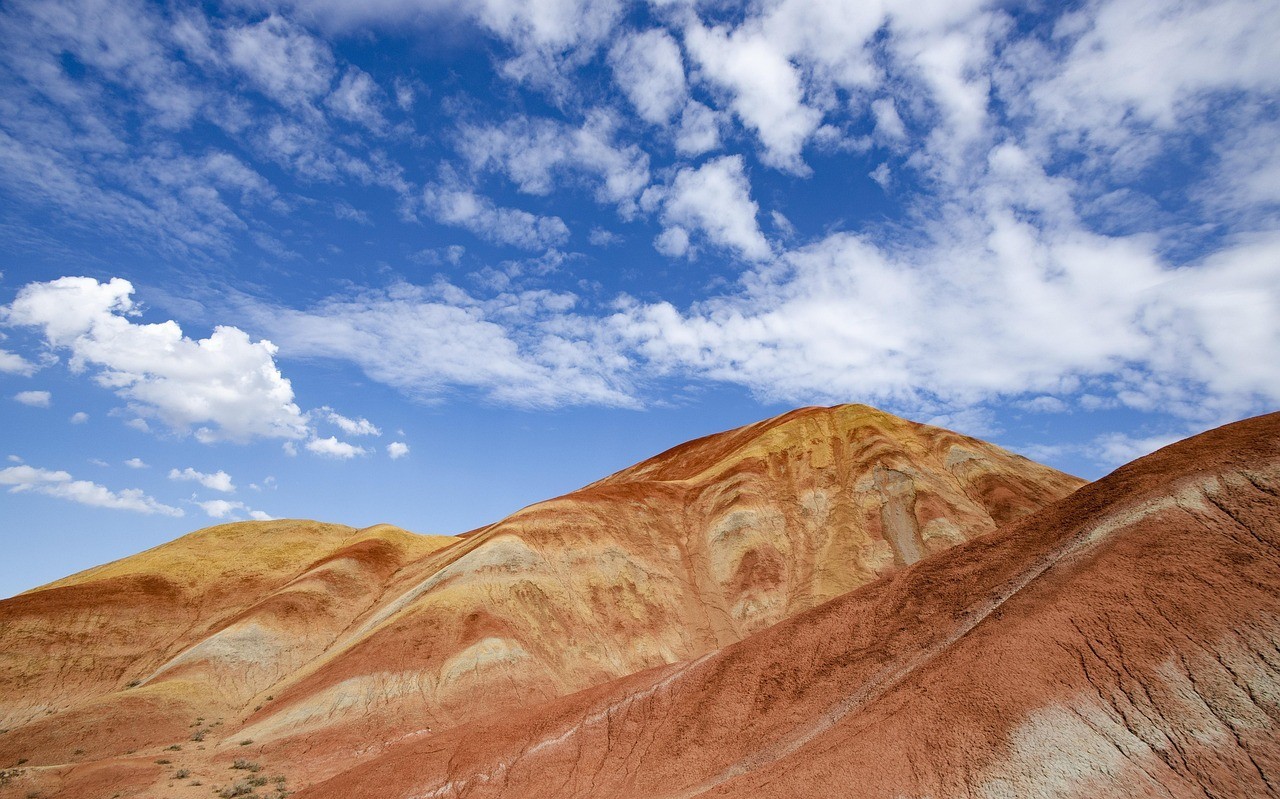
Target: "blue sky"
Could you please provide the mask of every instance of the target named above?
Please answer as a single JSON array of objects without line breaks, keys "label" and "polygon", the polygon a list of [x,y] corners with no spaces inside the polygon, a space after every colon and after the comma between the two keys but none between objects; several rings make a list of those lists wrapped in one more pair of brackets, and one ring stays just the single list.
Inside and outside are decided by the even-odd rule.
[{"label": "blue sky", "polygon": [[980,436],[1087,478],[1190,433],[1276,407],[1280,392],[1280,71],[1274,67],[1280,5],[1262,1],[1034,3],[777,0],[754,3],[602,0],[150,3],[131,0],[41,0],[0,6],[0,348],[2,597],[223,520],[302,516],[363,526],[385,520],[424,533],[460,533],[686,440],[804,405],[857,401]]}]

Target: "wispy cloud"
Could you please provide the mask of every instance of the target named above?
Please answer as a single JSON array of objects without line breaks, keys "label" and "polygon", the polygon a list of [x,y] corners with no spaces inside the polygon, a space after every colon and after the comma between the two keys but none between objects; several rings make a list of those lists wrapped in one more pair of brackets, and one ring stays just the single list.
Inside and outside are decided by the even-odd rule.
[{"label": "wispy cloud", "polygon": [[0,469],[0,485],[8,486],[11,493],[33,492],[90,506],[178,517],[185,515],[181,509],[162,504],[138,489],[125,489],[115,493],[101,485],[88,481],[76,480],[66,471],[45,469],[22,465]]}]

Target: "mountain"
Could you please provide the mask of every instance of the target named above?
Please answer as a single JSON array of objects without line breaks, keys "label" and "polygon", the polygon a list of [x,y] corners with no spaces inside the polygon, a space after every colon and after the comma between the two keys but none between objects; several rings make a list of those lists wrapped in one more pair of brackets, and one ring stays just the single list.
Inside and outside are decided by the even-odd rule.
[{"label": "mountain", "polygon": [[206,796],[211,787],[260,778],[228,768],[238,761],[281,772],[290,788],[331,777],[364,760],[395,756],[408,741],[431,741],[446,731],[652,670],[687,663],[760,635],[791,619],[1041,509],[1076,490],[1083,482],[964,435],[906,421],[862,405],[805,409],[680,446],[565,496],[534,505],[490,526],[456,537],[422,537],[384,524],[363,530],[305,521],[246,522],[215,527],[0,602],[0,765],[17,768],[0,776],[0,795],[9,790],[52,796]]},{"label": "mountain", "polygon": [[1193,797],[1229,799],[1280,794],[1280,413],[1216,429],[1150,455],[990,535],[956,546],[694,660],[664,665],[557,700],[487,717],[441,734],[400,743],[381,755],[300,793],[299,799],[431,797],[643,797],[647,799],[815,797]]}]

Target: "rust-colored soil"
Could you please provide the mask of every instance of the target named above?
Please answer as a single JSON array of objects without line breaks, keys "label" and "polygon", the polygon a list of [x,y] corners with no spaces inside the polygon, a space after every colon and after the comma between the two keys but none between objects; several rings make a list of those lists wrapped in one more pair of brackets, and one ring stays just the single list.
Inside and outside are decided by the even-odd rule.
[{"label": "rust-colored soil", "polygon": [[[415,746],[450,747],[491,734],[474,732],[533,705],[549,708],[523,724],[531,734],[562,710],[665,675],[702,673],[688,663],[776,633],[780,621],[832,612],[827,601],[864,586],[854,597],[886,590],[885,578],[935,562],[932,557],[1067,496],[1083,482],[980,441],[859,406],[807,409],[683,445],[571,494],[536,505],[463,537],[422,537],[385,525],[364,530],[297,520],[217,526],[0,603],[0,769],[0,795],[207,797],[242,780],[261,797],[342,776],[361,761],[379,769]],[[838,642],[816,627],[807,649],[773,654],[808,662]],[[431,757],[386,787],[409,791],[432,780]],[[698,710],[704,724],[723,724],[736,699],[714,713]],[[602,793],[650,790],[597,777]],[[881,610],[868,605],[858,616],[871,631]],[[774,701],[782,715],[804,714],[807,706]],[[747,747],[755,733],[721,728]],[[773,711],[763,707],[757,724],[765,732]],[[489,766],[478,753],[473,779]],[[494,747],[515,739],[495,731]]]}]

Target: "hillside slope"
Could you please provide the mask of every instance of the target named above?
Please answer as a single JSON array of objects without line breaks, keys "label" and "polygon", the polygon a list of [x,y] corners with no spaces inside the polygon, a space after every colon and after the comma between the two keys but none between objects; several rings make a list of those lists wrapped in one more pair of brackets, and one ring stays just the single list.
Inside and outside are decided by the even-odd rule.
[{"label": "hillside slope", "polygon": [[909,422],[864,406],[802,409],[764,422],[690,442],[563,497],[543,502],[460,538],[423,538],[384,526],[365,531],[307,522],[245,523],[202,531],[147,553],[83,573],[0,604],[0,665],[8,733],[0,736],[0,766],[26,758],[48,788],[72,796],[88,775],[121,769],[132,776],[101,778],[123,791],[165,778],[165,764],[216,779],[232,760],[248,755],[284,766],[302,782],[325,777],[408,737],[431,734],[490,714],[558,697],[648,668],[699,657],[1055,501],[1083,482],[966,436]]},{"label": "hillside slope", "polygon": [[1262,797],[1280,793],[1280,413],[1214,430],[1143,458],[1016,524],[938,555],[696,660],[660,667],[565,698],[409,742],[299,794],[306,799],[426,797],[748,797],[843,796],[874,797]]}]

